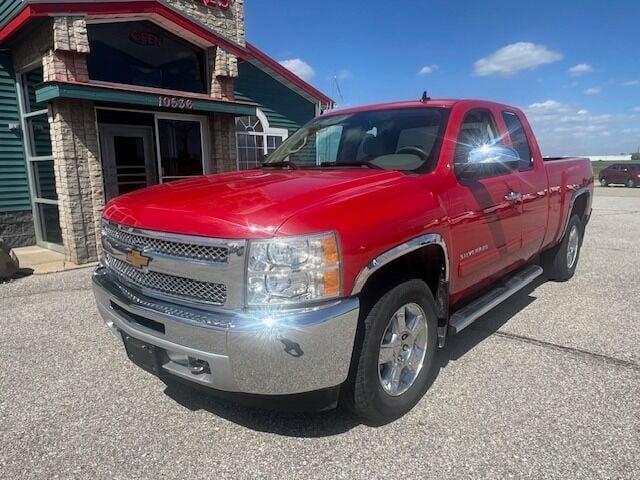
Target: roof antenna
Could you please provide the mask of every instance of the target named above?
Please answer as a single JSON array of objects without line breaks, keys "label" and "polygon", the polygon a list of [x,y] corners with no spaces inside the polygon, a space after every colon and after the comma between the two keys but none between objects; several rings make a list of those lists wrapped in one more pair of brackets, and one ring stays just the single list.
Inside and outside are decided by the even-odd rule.
[{"label": "roof antenna", "polygon": [[421,102],[426,102],[432,99],[429,97],[427,91],[424,91],[422,95]]}]

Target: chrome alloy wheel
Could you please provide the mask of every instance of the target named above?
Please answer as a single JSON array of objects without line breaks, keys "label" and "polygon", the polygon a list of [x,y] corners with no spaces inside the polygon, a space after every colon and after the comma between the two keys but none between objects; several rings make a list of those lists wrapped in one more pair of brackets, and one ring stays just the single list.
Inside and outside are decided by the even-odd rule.
[{"label": "chrome alloy wheel", "polygon": [[392,396],[399,396],[408,390],[414,383],[422,368],[426,353],[428,333],[426,315],[422,307],[415,303],[410,303],[404,305],[394,313],[389,322],[383,335],[379,350],[378,369],[380,382],[385,392]]},{"label": "chrome alloy wheel", "polygon": [[567,247],[567,266],[570,270],[574,265],[577,258],[580,240],[579,229],[577,225],[573,225],[570,232]]}]

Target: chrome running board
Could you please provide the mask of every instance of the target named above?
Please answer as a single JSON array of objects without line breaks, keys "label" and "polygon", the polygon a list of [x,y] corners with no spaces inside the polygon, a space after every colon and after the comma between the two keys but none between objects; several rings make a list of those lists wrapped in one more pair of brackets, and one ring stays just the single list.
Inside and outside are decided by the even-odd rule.
[{"label": "chrome running board", "polygon": [[454,334],[458,333],[489,311],[517,292],[530,283],[543,273],[543,269],[539,266],[535,265],[531,265],[521,270],[507,280],[501,283],[495,288],[456,312],[449,319],[450,333]]}]

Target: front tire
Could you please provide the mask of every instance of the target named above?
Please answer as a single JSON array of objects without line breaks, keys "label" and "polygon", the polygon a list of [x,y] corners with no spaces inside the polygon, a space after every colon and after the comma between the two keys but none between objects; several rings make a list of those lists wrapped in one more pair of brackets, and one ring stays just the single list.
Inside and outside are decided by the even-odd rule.
[{"label": "front tire", "polygon": [[410,280],[399,284],[380,297],[368,312],[359,328],[359,341],[354,352],[350,374],[343,390],[343,402],[357,415],[376,424],[386,423],[402,416],[415,406],[427,390],[437,343],[437,318],[434,298],[426,283],[421,280]]},{"label": "front tire", "polygon": [[609,185],[608,180],[604,177],[600,179],[600,183],[602,187],[608,187]]},{"label": "front tire", "polygon": [[634,188],[636,187],[636,183],[635,179],[631,178],[629,178],[626,183],[626,186],[629,188]]},{"label": "front tire", "polygon": [[559,245],[544,253],[544,267],[546,276],[553,280],[562,282],[568,280],[574,276],[579,258],[584,232],[584,228],[579,216],[574,214],[571,218],[564,236]]}]

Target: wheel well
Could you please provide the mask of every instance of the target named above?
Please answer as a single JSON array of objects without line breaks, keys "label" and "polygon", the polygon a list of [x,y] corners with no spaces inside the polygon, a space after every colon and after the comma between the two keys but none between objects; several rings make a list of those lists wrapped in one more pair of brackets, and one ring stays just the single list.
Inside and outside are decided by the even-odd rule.
[{"label": "wheel well", "polygon": [[583,193],[576,198],[574,202],[572,210],[571,215],[576,214],[579,216],[583,224],[585,223],[587,214],[587,208],[589,197],[589,193]]},{"label": "wheel well", "polygon": [[385,265],[371,275],[365,284],[360,295],[361,301],[366,304],[373,303],[385,292],[397,284],[410,279],[423,279],[436,299],[437,297],[441,273],[446,267],[445,253],[442,247],[438,245],[428,245],[409,253]]}]

